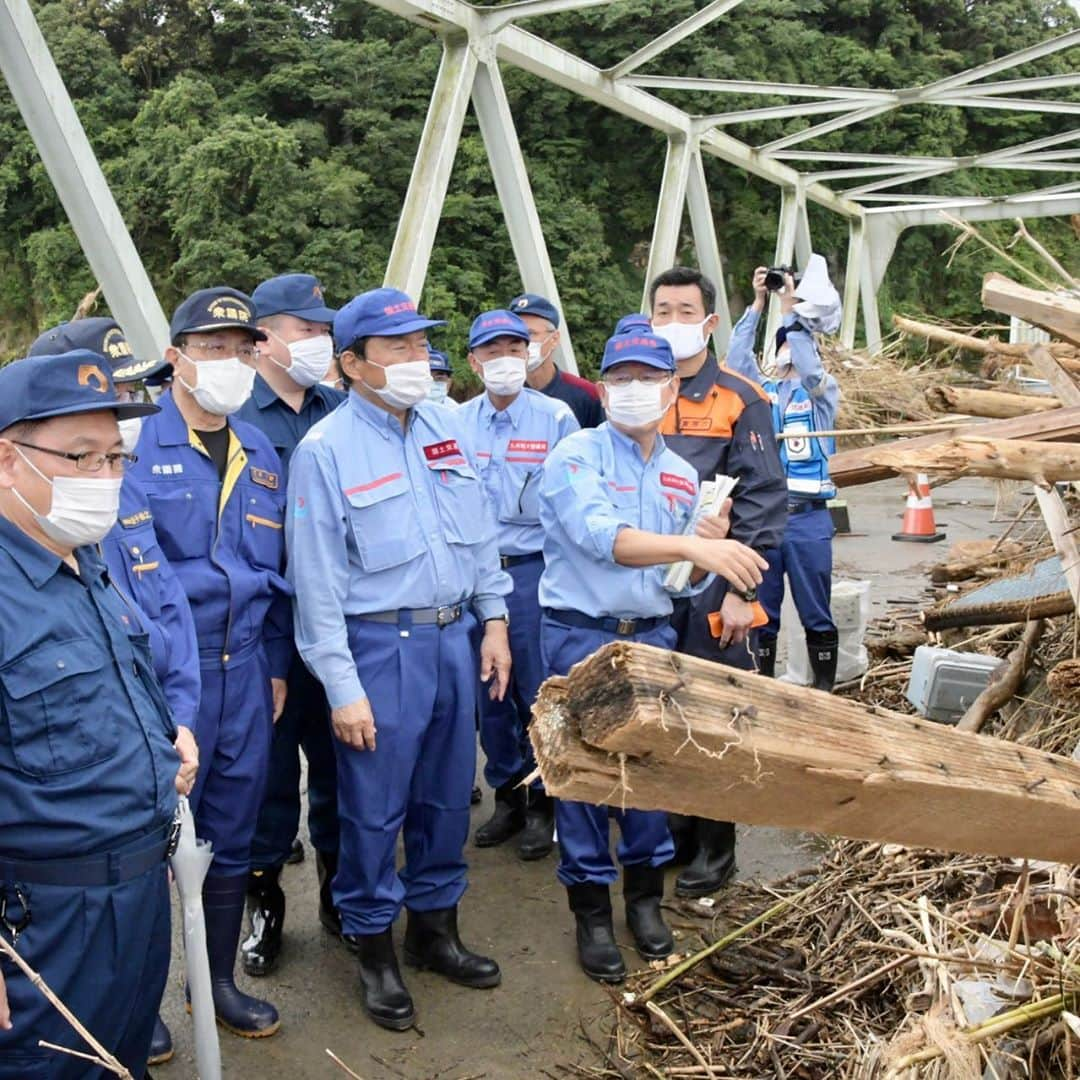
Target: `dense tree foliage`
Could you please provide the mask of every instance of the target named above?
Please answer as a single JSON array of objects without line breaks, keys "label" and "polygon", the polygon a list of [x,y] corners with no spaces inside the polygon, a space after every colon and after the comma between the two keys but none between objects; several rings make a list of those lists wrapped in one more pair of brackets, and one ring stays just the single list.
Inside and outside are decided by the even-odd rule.
[{"label": "dense tree foliage", "polygon": [[[380,283],[440,56],[440,41],[428,31],[353,0],[50,0],[35,5],[39,20],[166,310],[191,289],[222,281],[247,289],[275,272],[301,268],[319,274],[334,301]],[[931,81],[1080,25],[1066,0],[748,0],[730,16],[673,48],[643,71],[896,88]],[[663,137],[520,71],[503,71],[564,303],[584,363],[595,357],[614,318],[638,305],[664,152]],[[40,326],[68,315],[94,282],[14,104],[0,88],[0,356],[16,353]],[[423,300],[426,309],[451,319],[446,340],[457,353],[470,315],[512,296],[521,286],[475,120],[468,118]],[[934,154],[975,153],[1065,130],[1066,116],[913,106],[809,143],[815,149]],[[882,297],[886,308],[926,309],[951,318],[976,318],[985,253],[966,255],[947,269],[941,253],[953,238],[947,229],[913,230],[903,237]],[[751,268],[772,256],[779,196],[774,186],[718,162],[708,162],[708,174],[733,305],[745,301]],[[528,29],[607,67],[701,5],[700,0],[621,0],[608,6],[527,23]],[[927,181],[920,190],[957,194],[1017,191],[1068,180],[1068,174],[959,172]],[[662,97],[698,113],[782,103],[783,99],[660,92]],[[814,210],[811,221],[816,246],[842,271],[847,229],[830,214]],[[756,144],[813,122],[813,118],[736,125],[731,133]],[[1079,49],[1009,71],[1009,78],[1076,70]],[[1067,221],[1034,225],[1048,245],[1067,258],[1077,245]],[[688,235],[682,257],[694,260]]]}]

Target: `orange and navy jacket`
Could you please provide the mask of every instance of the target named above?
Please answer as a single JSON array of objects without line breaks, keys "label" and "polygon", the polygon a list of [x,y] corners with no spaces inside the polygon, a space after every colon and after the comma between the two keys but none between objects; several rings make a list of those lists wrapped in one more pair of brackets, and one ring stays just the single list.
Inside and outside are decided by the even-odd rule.
[{"label": "orange and navy jacket", "polygon": [[787,520],[787,483],[776,445],[770,402],[760,387],[725,367],[710,353],[698,374],[682,382],[678,398],[666,414],[660,429],[668,446],[695,467],[701,483],[721,473],[739,478],[732,495],[731,536],[761,553],[780,547]]}]

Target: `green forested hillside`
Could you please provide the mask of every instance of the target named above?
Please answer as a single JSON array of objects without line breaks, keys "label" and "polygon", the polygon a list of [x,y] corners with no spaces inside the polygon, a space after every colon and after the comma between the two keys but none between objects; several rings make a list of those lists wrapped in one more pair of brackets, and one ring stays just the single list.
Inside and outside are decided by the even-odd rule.
[{"label": "green forested hillside", "polygon": [[[320,274],[333,301],[380,283],[440,56],[440,42],[430,32],[352,0],[55,0],[35,5],[39,20],[166,309],[193,288],[223,281],[247,289],[272,273],[298,268]],[[731,15],[672,49],[642,71],[893,88],[933,80],[1080,25],[1080,18],[1064,0],[748,0]],[[664,151],[663,137],[514,69],[504,71],[507,86],[564,301],[583,363],[596,356],[613,319],[638,305]],[[94,282],[11,99],[0,85],[0,356],[14,355],[42,324],[66,317]],[[475,122],[469,117],[423,300],[428,310],[452,319],[447,342],[455,346],[471,313],[509,298],[520,286]],[[1065,130],[1072,116],[918,107],[891,113],[807,145],[814,148],[933,154],[975,153]],[[939,253],[954,239],[947,229],[911,231],[902,239],[883,294],[884,316],[894,307],[960,318],[978,317],[978,280],[988,257],[973,252],[946,269]],[[750,269],[772,255],[779,199],[775,187],[715,160],[707,166],[733,307],[746,299]],[[607,67],[701,6],[701,0],[622,0],[609,6],[530,22],[526,28]],[[1071,175],[975,172],[938,177],[920,190],[957,194],[1016,191],[1063,182]],[[669,100],[700,113],[780,103],[781,99],[659,92]],[[824,211],[811,209],[815,246],[842,268],[847,227]],[[1066,220],[1032,224],[1046,244],[1076,265],[1077,237]],[[1080,48],[1008,72],[1008,78],[1077,70]],[[784,120],[728,129],[757,144],[814,120]]]}]

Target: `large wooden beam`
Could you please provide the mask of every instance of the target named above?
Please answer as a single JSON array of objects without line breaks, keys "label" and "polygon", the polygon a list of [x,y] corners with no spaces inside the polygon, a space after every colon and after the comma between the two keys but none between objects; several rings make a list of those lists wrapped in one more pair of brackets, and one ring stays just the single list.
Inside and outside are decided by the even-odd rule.
[{"label": "large wooden beam", "polygon": [[1080,407],[1069,407],[1028,416],[973,425],[946,432],[900,441],[894,441],[840,452],[830,458],[830,476],[839,487],[868,483],[887,478],[895,472],[889,465],[876,463],[873,459],[877,451],[887,448],[924,449],[955,437],[976,435],[985,438],[1067,442],[1080,439]]},{"label": "large wooden beam", "polygon": [[922,612],[923,625],[928,632],[935,632],[964,627],[1004,625],[1070,614],[1076,609],[1071,594],[1067,591],[1058,591],[1037,596],[995,600],[980,604],[958,604],[950,602]]},{"label": "large wooden beam", "polygon": [[1033,289],[1020,284],[1001,274],[991,272],[984,276],[981,299],[985,308],[1017,317],[1071,343],[1080,345],[1080,299],[1061,294]]},{"label": "large wooden beam", "polygon": [[990,439],[972,435],[967,437],[956,437],[935,445],[919,449],[899,445],[875,448],[869,459],[902,474],[943,474],[953,477],[975,475],[998,479],[1028,480],[1044,488],[1061,480],[1080,480],[1080,446],[1070,443],[1040,442],[1025,440]]},{"label": "large wooden beam", "polygon": [[[893,315],[893,325],[906,336],[917,337],[943,345],[983,354],[993,354],[1014,357],[1019,361],[1025,361],[1030,346],[1023,343],[1004,342],[995,336],[982,338],[949,329],[935,324],[922,322],[900,315]],[[1060,359],[1076,363],[1076,347],[1065,343],[1050,343],[1050,350]]]},{"label": "large wooden beam", "polygon": [[955,851],[1048,859],[1070,864],[1080,861],[1080,763],[983,736],[963,734],[926,720],[866,709],[844,699],[644,645],[617,643],[602,649],[572,670],[568,678],[548,681],[540,693],[530,731],[547,791],[561,798],[790,828]]},{"label": "large wooden beam", "polygon": [[927,388],[925,396],[930,407],[941,412],[998,419],[1006,419],[1059,409],[1062,401],[1055,397],[1033,395],[946,385],[940,385]]}]

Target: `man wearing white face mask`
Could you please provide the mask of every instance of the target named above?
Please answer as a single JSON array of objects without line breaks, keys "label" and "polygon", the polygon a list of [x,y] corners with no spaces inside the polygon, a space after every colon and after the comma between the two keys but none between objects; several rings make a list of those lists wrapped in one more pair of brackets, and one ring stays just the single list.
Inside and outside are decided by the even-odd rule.
[{"label": "man wearing white face mask", "polygon": [[[566,675],[571,666],[613,640],[627,640],[673,649],[677,638],[671,623],[673,600],[663,583],[667,564],[688,559],[697,568],[685,593],[690,596],[709,586],[709,574],[721,574],[742,591],[761,583],[765,561],[744,545],[727,539],[727,518],[703,517],[695,535],[683,534],[699,494],[694,468],[672,451],[660,433],[661,421],[680,390],[673,357],[666,340],[633,328],[608,340],[602,360],[600,389],[608,421],[596,429],[584,429],[565,438],[545,462],[538,505],[544,531],[544,569],[540,584],[541,646],[546,675]],[[665,865],[672,858],[673,846],[665,814],[557,800],[556,819],[561,855],[558,872],[576,919],[579,961],[587,975],[602,982],[620,982],[627,972],[613,935],[610,885],[619,877],[609,846],[609,817],[617,819],[621,834],[617,855],[622,866],[627,923],[639,953],[648,960],[665,958],[673,949],[673,938],[661,915]]]},{"label": "man wearing white face mask", "polygon": [[459,403],[449,395],[453,385],[453,374],[450,361],[446,353],[434,348],[429,345],[429,366],[433,382],[427,400],[453,410],[460,408]]},{"label": "man wearing white face mask", "polygon": [[[659,275],[649,286],[652,330],[670,343],[681,380],[680,392],[660,427],[670,447],[694,466],[701,482],[720,474],[737,477],[731,512],[731,536],[763,555],[779,542],[786,522],[786,487],[773,433],[770,406],[760,387],[718,363],[707,344],[717,325],[715,284],[694,268],[675,267]],[[718,579],[704,594],[678,602],[673,618],[682,652],[747,670],[754,667],[752,630],[765,622],[765,614],[753,590],[745,593]],[[735,824],[680,818],[672,821],[677,839],[677,861],[690,863],[676,880],[676,896],[697,897],[717,891],[735,871]]]},{"label": "man wearing white face mask", "polygon": [[523,320],[503,309],[483,313],[474,320],[469,337],[469,363],[485,385],[485,392],[463,405],[460,416],[473,434],[484,487],[498,523],[500,561],[515,583],[508,601],[510,642],[513,664],[510,691],[500,703],[480,694],[480,741],[486,757],[485,779],[495,793],[494,813],[474,834],[479,847],[497,846],[522,831],[517,853],[526,861],[545,857],[553,847],[554,808],[539,779],[527,790],[518,785],[536,767],[527,731],[532,709],[543,675],[539,644],[540,618],[538,587],[543,565],[543,531],[539,517],[538,494],[541,471],[548,455],[565,436],[580,428],[567,404],[524,387],[530,334]]},{"label": "man wearing white face mask", "polygon": [[255,345],[267,336],[256,327],[251,299],[235,289],[219,287],[198,291],[180,305],[169,324],[172,343],[164,355],[175,371],[172,388],[160,398],[161,412],[144,424],[134,473],[146,492],[161,545],[188,594],[198,638],[202,688],[196,731],[204,766],[192,797],[197,835],[213,842],[214,860],[203,887],[213,997],[219,1024],[238,1035],[255,1038],[272,1035],[281,1024],[274,1005],[242,993],[234,982],[235,957],[243,916],[251,847],[266,780],[273,724],[285,705],[287,676],[292,655],[290,589],[283,576],[285,488],[280,458],[262,431],[232,416],[249,398],[254,380]]},{"label": "man wearing white face mask", "polygon": [[[275,969],[281,951],[286,902],[279,878],[295,841],[301,813],[301,746],[308,761],[308,821],[320,885],[319,921],[334,935],[340,930],[329,889],[337,864],[338,842],[335,770],[327,703],[321,686],[294,651],[290,664],[285,708],[274,729],[267,787],[253,843],[248,895],[251,932],[241,947],[243,967],[248,975],[265,976]],[[256,346],[256,375],[252,395],[235,416],[259,428],[270,440],[282,462],[282,486],[286,485],[292,452],[311,428],[345,401],[344,392],[322,384],[334,361],[331,325],[337,310],[327,307],[319,281],[313,275],[283,274],[262,282],[252,293],[258,327],[267,337]]]},{"label": "man wearing white face mask", "polygon": [[[458,933],[458,904],[466,888],[465,845],[476,756],[476,660],[470,633],[482,625],[478,673],[495,699],[504,697],[510,676],[505,597],[512,583],[500,567],[495,524],[479,475],[470,433],[457,413],[428,401],[431,379],[426,331],[441,322],[420,316],[413,301],[399,289],[380,288],[356,296],[338,312],[333,325],[342,373],[350,385],[349,401],[311,431],[295,452],[290,473],[288,518],[289,574],[296,588],[296,639],[301,655],[327,691],[336,742],[341,846],[333,893],[346,941],[359,958],[363,1010],[378,1024],[397,1031],[413,1026],[416,1011],[398,967],[390,928],[404,905],[408,911],[405,958],[466,987],[494,987],[501,977],[497,962],[467,950]],[[405,864],[398,873],[395,845],[404,832]]]},{"label": "man wearing white face mask", "polygon": [[[166,862],[178,792],[189,791],[198,761],[173,749],[177,731],[156,678],[142,621],[128,600],[115,589],[96,547],[117,521],[122,475],[133,459],[122,447],[117,421],[150,415],[154,405],[120,402],[103,355],[75,348],[60,355],[36,355],[0,369],[0,659],[0,893],[5,931],[25,958],[135,1077],[144,1077],[158,1001],[165,985],[170,953],[169,906]],[[87,1076],[83,1063],[61,1061],[38,1040],[67,1044],[71,1029],[30,981],[6,963],[0,975],[0,1078]]]}]

